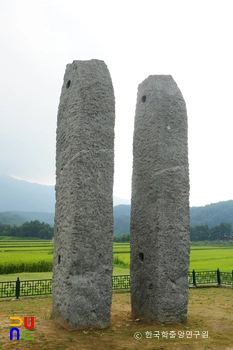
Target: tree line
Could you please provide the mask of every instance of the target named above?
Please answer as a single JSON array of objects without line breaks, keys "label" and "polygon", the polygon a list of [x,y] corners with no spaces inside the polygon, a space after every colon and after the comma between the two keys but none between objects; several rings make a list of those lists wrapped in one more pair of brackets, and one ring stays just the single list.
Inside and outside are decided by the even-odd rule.
[{"label": "tree line", "polygon": [[126,234],[116,235],[114,234],[113,238],[113,242],[129,242],[130,240],[130,233],[124,233]]},{"label": "tree line", "polygon": [[[32,237],[44,239],[52,239],[54,231],[53,227],[46,223],[35,220],[36,221],[26,222],[19,226],[12,226],[8,224],[4,224],[0,223],[0,236],[4,236],[23,237]],[[233,240],[232,223],[223,222],[218,225],[210,227],[207,225],[199,225],[190,227],[190,237],[191,241],[228,241]],[[123,233],[125,234],[118,235],[114,234],[113,239],[114,242],[130,242],[130,233]]]},{"label": "tree line", "polygon": [[52,239],[54,231],[53,227],[46,223],[35,220],[36,221],[26,222],[24,223],[20,226],[15,226],[17,225],[12,226],[8,224],[4,224],[0,223],[0,236],[9,236],[22,238],[29,237],[44,239]]},{"label": "tree line", "polygon": [[[198,241],[228,241],[233,240],[232,223],[223,222],[218,225],[210,227],[207,226],[209,225],[199,225],[190,227],[190,238],[191,242]],[[130,235],[131,234],[127,233],[116,236],[118,235],[114,235],[113,240],[115,242],[129,242],[130,240]]]},{"label": "tree line", "polygon": [[202,225],[194,226],[190,228],[190,237],[191,241],[218,241],[216,240],[222,241],[226,241],[233,240],[232,225],[231,223],[223,222],[222,221],[219,225],[208,227],[208,225]]}]

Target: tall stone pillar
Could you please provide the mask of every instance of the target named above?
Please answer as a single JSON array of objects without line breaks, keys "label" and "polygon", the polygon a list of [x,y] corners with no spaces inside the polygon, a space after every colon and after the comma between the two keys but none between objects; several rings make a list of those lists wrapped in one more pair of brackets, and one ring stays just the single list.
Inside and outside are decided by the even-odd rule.
[{"label": "tall stone pillar", "polygon": [[188,289],[189,247],[190,246],[189,187],[188,149],[187,138],[187,118],[185,102],[179,89],[171,76],[156,76],[150,76],[139,85],[138,90],[135,120],[133,147],[133,162],[130,241],[131,245],[131,294],[132,314],[136,317],[143,318],[149,321],[157,321],[162,323],[185,322],[187,315]]},{"label": "tall stone pillar", "polygon": [[113,226],[113,205],[114,141],[115,106],[113,86],[110,75],[105,62],[98,60],[76,61],[67,65],[61,93],[57,123],[56,163],[56,202],[54,236],[55,245],[53,275],[53,303],[52,310],[54,318],[63,326],[69,330],[89,327],[98,328],[104,328],[110,326],[110,320],[112,289],[112,248]]}]

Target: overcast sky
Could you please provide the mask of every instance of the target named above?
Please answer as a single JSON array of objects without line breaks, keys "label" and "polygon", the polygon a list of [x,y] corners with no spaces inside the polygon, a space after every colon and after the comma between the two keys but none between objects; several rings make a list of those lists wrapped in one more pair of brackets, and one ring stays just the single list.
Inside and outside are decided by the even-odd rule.
[{"label": "overcast sky", "polygon": [[232,46],[233,38],[232,1],[186,0],[146,0],[140,1],[116,0],[0,0],[0,40],[1,58],[0,73],[1,79],[0,90],[0,172],[33,182],[48,184],[55,184],[55,145],[57,111],[66,64],[76,60],[102,59],[107,64],[112,78],[116,102],[115,155],[114,195],[123,198],[130,198],[131,190],[132,156],[132,137],[138,84],[151,74],[171,74],[180,88],[187,105],[189,134],[190,192],[190,206],[198,206],[233,199],[232,127],[233,123],[233,51]]}]

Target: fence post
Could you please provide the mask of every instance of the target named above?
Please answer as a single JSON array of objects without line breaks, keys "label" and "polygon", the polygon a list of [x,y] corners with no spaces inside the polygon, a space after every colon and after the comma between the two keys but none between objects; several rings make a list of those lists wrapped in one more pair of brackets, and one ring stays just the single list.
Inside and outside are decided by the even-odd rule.
[{"label": "fence post", "polygon": [[217,272],[217,282],[220,287],[221,284],[221,280],[220,271],[218,267]]},{"label": "fence post", "polygon": [[19,299],[20,295],[20,281],[18,276],[16,283],[16,299]]},{"label": "fence post", "polygon": [[197,287],[196,286],[196,277],[194,268],[192,272],[193,282],[193,286]]}]

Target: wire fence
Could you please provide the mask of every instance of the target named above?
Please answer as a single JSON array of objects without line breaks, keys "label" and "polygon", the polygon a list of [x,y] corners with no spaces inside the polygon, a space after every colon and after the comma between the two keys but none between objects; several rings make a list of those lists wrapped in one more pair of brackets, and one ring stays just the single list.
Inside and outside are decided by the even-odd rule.
[{"label": "wire fence", "polygon": [[[52,294],[52,279],[34,280],[20,280],[18,277],[16,281],[0,282],[0,298],[12,298],[19,299],[20,297],[35,296],[48,295]],[[189,285],[191,286],[198,287],[198,285],[223,286],[231,286],[233,289],[233,272],[221,272],[219,269],[211,271],[194,271],[189,272]],[[112,276],[112,287],[113,291],[120,290],[130,290],[130,275],[119,275],[117,276]]]}]

